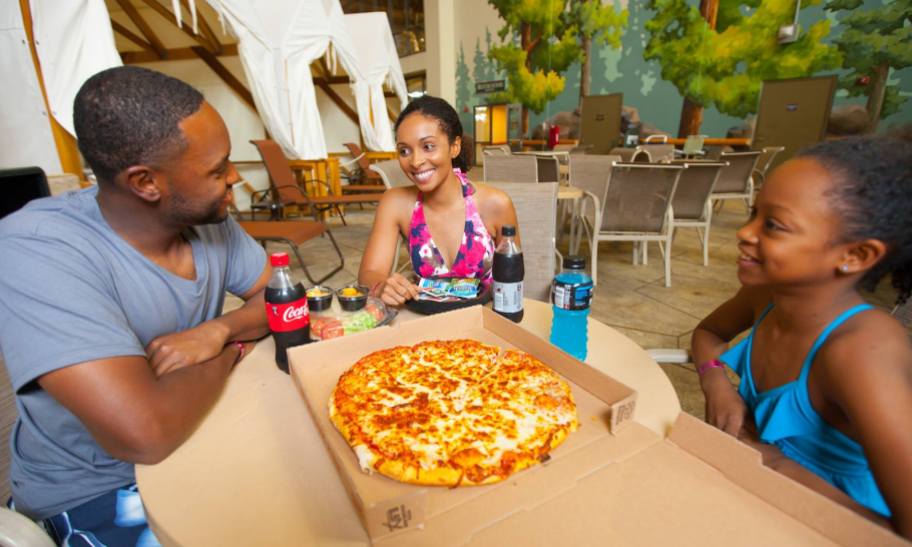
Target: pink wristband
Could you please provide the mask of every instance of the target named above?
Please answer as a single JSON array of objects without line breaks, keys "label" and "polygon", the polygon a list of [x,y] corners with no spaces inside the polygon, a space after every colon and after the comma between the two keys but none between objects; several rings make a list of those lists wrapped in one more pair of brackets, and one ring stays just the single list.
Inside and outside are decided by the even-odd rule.
[{"label": "pink wristband", "polygon": [[234,362],[232,366],[236,365],[243,357],[245,352],[245,347],[244,343],[238,340],[233,340],[228,343],[233,345],[237,348],[239,353]]},{"label": "pink wristband", "polygon": [[721,361],[717,359],[712,359],[697,367],[697,373],[702,376],[707,370],[714,368],[724,368],[725,364]]}]

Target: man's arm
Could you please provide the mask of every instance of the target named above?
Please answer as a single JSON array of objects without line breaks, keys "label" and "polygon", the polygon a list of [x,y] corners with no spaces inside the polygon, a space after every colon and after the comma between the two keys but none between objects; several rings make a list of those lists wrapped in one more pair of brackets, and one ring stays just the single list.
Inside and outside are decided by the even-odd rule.
[{"label": "man's arm", "polygon": [[144,358],[136,356],[115,357],[85,362],[55,370],[38,378],[39,385],[60,403],[78,417],[99,444],[115,458],[135,463],[153,464],[161,461],[186,440],[217,398],[233,365],[240,355],[240,349],[233,345],[222,349],[214,358],[195,366],[183,368],[158,378]]},{"label": "man's arm", "polygon": [[159,376],[177,369],[198,364],[211,359],[218,355],[230,340],[256,340],[268,334],[268,326],[265,312],[264,291],[271,274],[271,266],[267,263],[263,272],[248,292],[241,297],[246,301],[242,307],[186,330],[161,336],[151,341],[146,349],[149,363]]}]

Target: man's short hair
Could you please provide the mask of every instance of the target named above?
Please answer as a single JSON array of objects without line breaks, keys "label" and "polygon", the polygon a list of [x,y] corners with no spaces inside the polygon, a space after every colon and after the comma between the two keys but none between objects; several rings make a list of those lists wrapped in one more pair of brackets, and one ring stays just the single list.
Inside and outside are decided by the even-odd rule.
[{"label": "man's short hair", "polygon": [[151,163],[183,150],[186,142],[178,123],[198,111],[204,99],[201,93],[186,83],[156,71],[134,66],[123,66],[105,70],[94,75],[85,82],[77,94],[74,103],[74,123],[79,148],[100,182],[112,182],[119,173],[130,166]]}]

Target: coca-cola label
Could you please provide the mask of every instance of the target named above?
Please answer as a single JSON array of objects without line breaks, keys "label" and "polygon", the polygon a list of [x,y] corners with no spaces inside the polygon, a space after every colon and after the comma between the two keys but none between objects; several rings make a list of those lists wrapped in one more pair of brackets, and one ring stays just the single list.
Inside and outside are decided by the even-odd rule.
[{"label": "coca-cola label", "polygon": [[269,327],[272,332],[288,332],[297,330],[305,327],[309,325],[309,312],[306,298],[301,299],[290,303],[266,303],[266,309]]}]

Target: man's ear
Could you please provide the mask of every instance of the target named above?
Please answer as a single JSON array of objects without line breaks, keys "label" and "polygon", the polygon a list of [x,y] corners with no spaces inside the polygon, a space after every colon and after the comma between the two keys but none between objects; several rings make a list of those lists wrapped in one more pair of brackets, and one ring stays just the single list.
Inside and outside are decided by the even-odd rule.
[{"label": "man's ear", "polygon": [[849,274],[863,272],[869,270],[885,256],[888,250],[886,245],[883,241],[876,239],[868,239],[857,242],[851,243],[846,250],[839,268],[842,273]]},{"label": "man's ear", "polygon": [[149,166],[141,165],[128,167],[124,172],[122,176],[127,188],[133,193],[145,201],[154,202],[158,201],[161,197],[161,191],[159,177],[161,176]]}]

